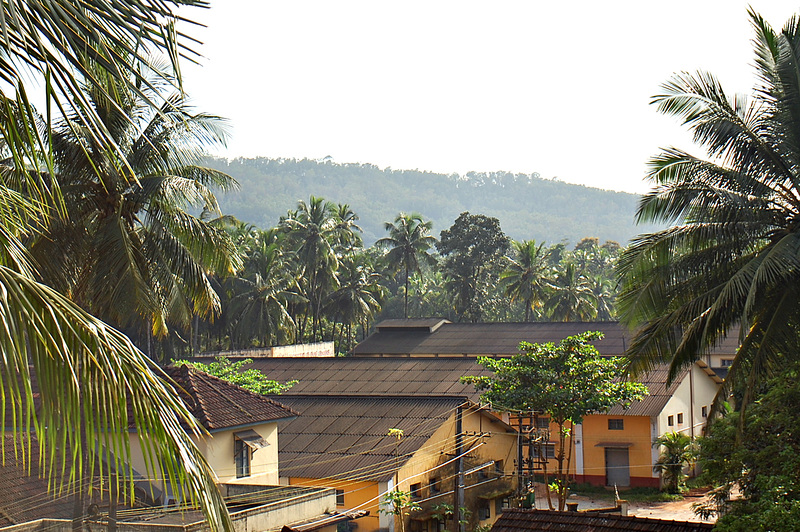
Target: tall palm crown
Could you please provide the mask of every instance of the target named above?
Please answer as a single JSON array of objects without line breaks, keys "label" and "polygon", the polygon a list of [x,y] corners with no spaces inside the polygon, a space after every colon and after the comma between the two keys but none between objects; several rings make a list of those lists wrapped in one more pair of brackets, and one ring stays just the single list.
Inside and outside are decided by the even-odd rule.
[{"label": "tall palm crown", "polygon": [[[175,24],[178,6],[204,6],[205,0],[56,0],[45,2],[10,0],[0,5],[0,78],[7,82],[1,88],[0,133],[5,159],[0,167],[0,316],[0,344],[3,355],[0,365],[0,374],[10,435],[35,432],[42,453],[38,458],[43,470],[70,471],[61,487],[69,491],[78,487],[83,476],[90,484],[97,471],[106,475],[105,465],[113,466],[122,491],[133,487],[128,440],[131,426],[149,437],[144,453],[154,467],[149,473],[166,475],[179,498],[200,503],[213,530],[233,528],[207,463],[186,432],[197,433],[202,429],[176,393],[131,341],[51,288],[35,280],[38,272],[21,242],[45,228],[54,211],[65,212],[58,185],[46,187],[37,170],[55,171],[46,140],[53,123],[37,124],[25,82],[40,76],[50,108],[70,111],[93,140],[113,152],[117,147],[81,88],[81,80],[95,64],[103,67],[108,76],[136,91],[142,89],[129,81],[129,75],[150,51],[165,51],[177,66],[177,57],[189,52],[176,37]],[[35,460],[28,445],[16,445],[23,459]],[[38,376],[38,408],[34,409],[33,375]],[[128,164],[118,155],[119,167]],[[111,463],[97,459],[105,455]]]},{"label": "tall palm crown", "polygon": [[670,147],[651,161],[650,179],[656,186],[641,200],[637,220],[674,223],[669,229],[638,237],[621,258],[619,271],[624,284],[619,303],[623,320],[638,330],[629,350],[640,369],[670,360],[672,378],[739,325],[742,344],[720,397],[724,397],[733,384],[749,381],[748,395],[754,382],[781,365],[782,356],[797,356],[800,319],[800,61],[800,37],[797,17],[792,17],[779,34],[751,10],[758,82],[752,98],[726,96],[716,78],[706,73],[676,75],[663,86],[664,93],[653,98],[661,112],[681,118],[693,132],[695,141],[707,151],[710,159],[702,159]]},{"label": "tall palm crown", "polygon": [[[95,71],[92,80],[83,84],[83,89],[118,148],[115,154],[91,137],[73,113],[56,124],[51,134],[54,169],[68,214],[54,218],[33,245],[32,254],[42,266],[43,279],[97,316],[119,327],[136,326],[162,336],[170,325],[188,325],[194,312],[204,316],[221,310],[219,300],[208,279],[208,272],[229,273],[241,266],[232,241],[223,229],[186,211],[191,208],[220,213],[211,186],[226,190],[237,185],[232,178],[220,172],[197,165],[205,147],[224,141],[223,121],[215,116],[193,113],[180,92],[162,96],[162,92],[174,88],[164,83],[169,77],[145,65],[135,74],[148,81],[136,92],[125,83]],[[116,156],[123,155],[127,166],[120,165]],[[149,104],[161,101],[157,110]]]},{"label": "tall palm crown", "polygon": [[550,292],[545,303],[545,309],[551,318],[556,321],[584,321],[594,318],[597,313],[597,299],[592,289],[592,285],[586,277],[577,270],[577,266],[572,262],[568,262],[563,265],[563,270],[559,271],[555,278],[550,284]]},{"label": "tall palm crown", "polygon": [[435,260],[430,252],[436,242],[436,238],[430,234],[433,226],[432,221],[424,221],[421,215],[417,213],[400,213],[393,222],[386,222],[383,227],[389,232],[389,236],[380,239],[376,242],[376,246],[388,250],[385,259],[391,269],[397,272],[403,271],[405,288],[404,299],[404,315],[408,319],[408,297],[409,277],[411,272],[421,273],[421,263],[435,264]]},{"label": "tall palm crown", "polygon": [[518,300],[524,304],[525,310],[525,321],[529,322],[533,312],[537,312],[543,307],[551,274],[551,269],[548,262],[548,250],[543,243],[538,244],[533,240],[520,242],[512,240],[512,248],[514,256],[510,258],[507,266],[500,276],[500,280],[504,287],[505,295],[511,298],[512,303]]},{"label": "tall palm crown", "polygon": [[293,255],[297,265],[302,271],[300,283],[304,296],[308,303],[308,311],[299,326],[299,334],[303,334],[305,323],[310,314],[312,329],[312,341],[317,341],[321,332],[321,322],[324,299],[327,292],[338,283],[335,274],[339,265],[338,244],[341,240],[342,232],[339,222],[337,205],[322,198],[311,196],[309,202],[299,201],[297,210],[290,212],[281,221],[280,226],[286,236],[285,243]]}]

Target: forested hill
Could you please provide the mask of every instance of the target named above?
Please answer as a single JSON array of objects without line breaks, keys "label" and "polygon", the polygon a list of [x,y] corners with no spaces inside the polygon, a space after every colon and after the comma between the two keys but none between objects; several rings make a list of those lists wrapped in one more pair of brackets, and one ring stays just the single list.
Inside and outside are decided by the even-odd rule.
[{"label": "forested hill", "polygon": [[449,227],[460,213],[466,211],[497,217],[504,231],[514,240],[532,239],[554,243],[566,240],[571,245],[586,236],[626,243],[637,234],[652,230],[652,227],[633,225],[638,195],[603,190],[525,175],[504,172],[457,174],[449,175],[413,170],[384,170],[370,164],[338,164],[328,161],[259,158],[238,160],[210,159],[208,164],[233,176],[241,185],[241,190],[218,196],[223,212],[263,228],[275,226],[280,217],[296,207],[297,201],[315,195],[337,203],[347,203],[359,217],[366,246],[385,235],[383,223],[394,219],[399,212],[417,212],[434,221],[434,235]]}]

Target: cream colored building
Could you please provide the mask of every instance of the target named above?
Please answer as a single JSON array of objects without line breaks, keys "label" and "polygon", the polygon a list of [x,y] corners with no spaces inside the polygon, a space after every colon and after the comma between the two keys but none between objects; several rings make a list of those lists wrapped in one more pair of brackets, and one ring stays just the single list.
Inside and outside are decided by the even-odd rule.
[{"label": "cream colored building", "polygon": [[[253,393],[202,372],[184,366],[166,369],[169,375],[181,388],[181,396],[194,415],[210,435],[193,439],[216,475],[219,484],[279,485],[278,455],[278,424],[293,419],[297,415],[292,410],[265,396]],[[131,434],[132,465],[142,479],[153,478],[153,472],[149,472],[141,449],[141,440],[135,432]],[[155,479],[153,496],[154,502],[167,505],[179,502],[169,485],[161,479]]]}]

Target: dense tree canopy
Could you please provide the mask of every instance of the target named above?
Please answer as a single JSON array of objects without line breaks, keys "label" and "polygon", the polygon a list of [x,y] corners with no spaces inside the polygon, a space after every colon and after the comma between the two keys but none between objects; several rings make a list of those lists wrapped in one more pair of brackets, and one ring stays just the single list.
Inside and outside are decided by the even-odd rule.
[{"label": "dense tree canopy", "polygon": [[[780,374],[759,387],[755,400],[747,409],[743,421],[738,412],[731,412],[711,424],[709,434],[700,440],[700,461],[704,479],[716,487],[712,503],[700,509],[705,513],[722,512],[717,524],[717,530],[734,532],[787,532],[800,529],[800,414],[797,407],[800,402],[800,363],[794,361],[786,365]],[[738,491],[741,497],[730,498]]]},{"label": "dense tree canopy", "polygon": [[570,429],[574,425],[580,423],[587,414],[605,412],[617,405],[627,406],[647,394],[646,385],[623,380],[625,361],[622,357],[602,357],[590,342],[602,338],[602,333],[588,332],[561,340],[558,344],[551,342],[540,344],[520,343],[520,354],[507,358],[479,357],[479,363],[493,372],[493,376],[463,377],[462,382],[472,383],[481,393],[481,399],[491,404],[494,410],[513,412],[537,412],[546,414],[558,427],[557,471],[556,478],[559,509],[563,512],[568,494],[567,481],[573,449]]},{"label": "dense tree canopy", "polygon": [[[155,66],[145,58],[152,52],[167,52],[173,60],[188,51],[176,39],[174,11],[181,5],[206,5],[196,0],[121,0],[113,2],[58,0],[51,2],[3,2],[0,66],[2,108],[0,122],[4,156],[0,170],[0,234],[0,299],[2,360],[0,367],[6,418],[12,420],[11,434],[36,433],[42,455],[33,457],[27,444],[14,446],[24,460],[39,460],[43,470],[70,472],[62,477],[67,485],[54,487],[73,491],[114,467],[122,492],[133,493],[128,440],[131,427],[148,435],[150,444],[144,450],[153,468],[151,475],[167,475],[178,498],[200,503],[213,531],[232,527],[210,469],[185,430],[199,433],[200,427],[187,408],[130,340],[51,288],[38,282],[37,266],[21,242],[33,240],[47,227],[53,213],[67,214],[61,190],[53,179],[56,171],[48,142],[54,119],[63,118],[88,134],[87,143],[102,152],[124,179],[131,177],[129,165],[83,89],[83,79],[99,65],[104,76],[141,95],[143,78],[131,83],[131,75],[142,66]],[[32,79],[43,80],[47,109],[42,122],[28,99]],[[39,387],[35,403],[31,384],[34,374]],[[106,450],[115,449],[113,457]]]},{"label": "dense tree canopy", "polygon": [[442,266],[448,289],[454,300],[455,311],[459,320],[482,321],[489,299],[489,288],[497,284],[504,256],[510,245],[510,241],[501,228],[498,219],[479,214],[474,216],[467,211],[459,215],[450,228],[442,231],[437,248],[443,259]]},{"label": "dense tree canopy", "polygon": [[638,237],[623,255],[619,266],[625,284],[619,300],[623,319],[638,331],[628,350],[642,368],[669,361],[673,377],[716,344],[721,337],[740,327],[742,344],[719,397],[724,399],[731,387],[746,382],[745,403],[756,381],[783,367],[782,356],[795,356],[800,350],[797,331],[800,326],[800,224],[800,181],[797,170],[800,159],[800,64],[796,59],[800,44],[800,30],[797,17],[792,17],[781,32],[776,32],[757,14],[751,11],[758,82],[752,97],[726,95],[717,79],[706,73],[675,75],[654,100],[661,112],[681,119],[710,157],[706,160],[672,147],[651,160],[650,178],[655,188],[642,199],[637,217],[642,222],[675,223],[672,228]]}]

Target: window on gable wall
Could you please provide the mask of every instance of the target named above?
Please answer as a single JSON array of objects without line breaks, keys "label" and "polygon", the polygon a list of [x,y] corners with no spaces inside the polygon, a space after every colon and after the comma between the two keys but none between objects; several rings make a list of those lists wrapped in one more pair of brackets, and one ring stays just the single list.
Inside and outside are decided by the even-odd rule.
[{"label": "window on gable wall", "polygon": [[536,428],[541,429],[548,429],[550,425],[550,418],[548,417],[537,417],[536,420]]},{"label": "window on gable wall", "polygon": [[708,412],[708,407],[706,406],[702,406],[701,410],[701,414],[703,418],[707,418]]},{"label": "window on gable wall", "polygon": [[421,496],[421,483],[410,484],[410,494],[412,498],[420,498]]},{"label": "window on gable wall", "polygon": [[670,426],[674,426],[674,416],[670,415],[667,419],[667,425]]},{"label": "window on gable wall", "polygon": [[236,438],[234,440],[234,456],[236,475],[237,478],[250,477],[251,448],[244,442],[240,439]]},{"label": "window on gable wall", "polygon": [[608,430],[624,430],[624,420],[622,419],[608,419]]},{"label": "window on gable wall", "polygon": [[339,506],[345,506],[345,493],[343,489],[336,489],[336,505]]},{"label": "window on gable wall", "polygon": [[430,493],[438,493],[440,492],[440,488],[439,479],[438,477],[432,477],[429,481],[429,487]]},{"label": "window on gable wall", "polygon": [[677,413],[677,422],[680,426],[681,423],[682,425],[684,421],[683,417],[684,419],[683,413],[679,413],[678,415]]}]

